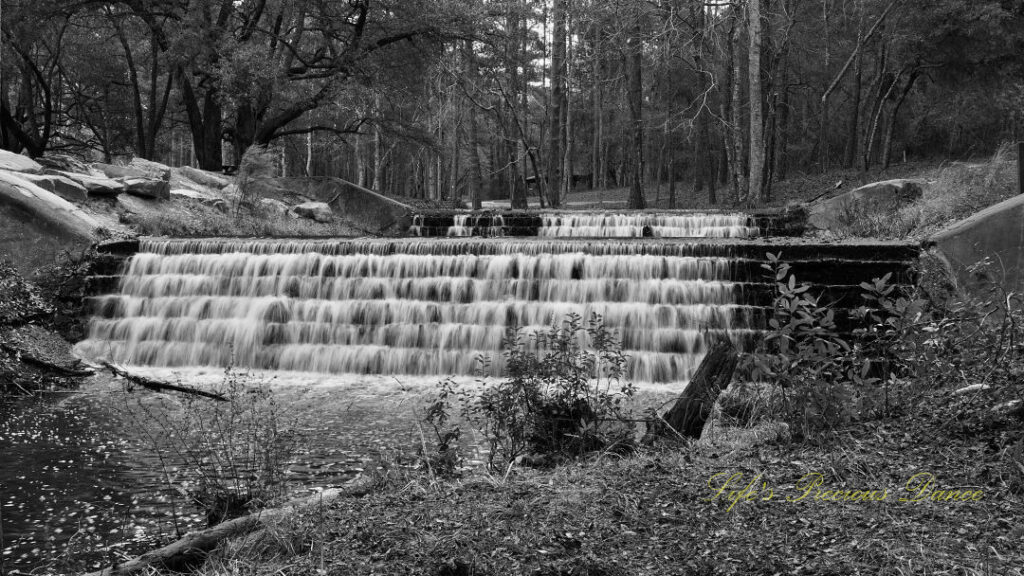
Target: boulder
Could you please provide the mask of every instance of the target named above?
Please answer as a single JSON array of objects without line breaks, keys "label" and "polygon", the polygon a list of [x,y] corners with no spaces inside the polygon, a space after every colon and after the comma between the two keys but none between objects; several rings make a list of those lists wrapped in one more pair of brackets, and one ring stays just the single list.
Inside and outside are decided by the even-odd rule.
[{"label": "boulder", "polygon": [[31,214],[33,218],[44,221],[59,228],[63,232],[75,237],[87,239],[92,238],[98,228],[102,227],[100,222],[73,204],[23,178],[21,174],[8,171],[0,171],[0,204],[7,204],[25,213]]},{"label": "boulder", "polygon": [[159,180],[171,181],[171,169],[169,166],[156,162],[139,158],[133,158],[128,166],[142,173],[146,177]]},{"label": "boulder", "polygon": [[321,202],[308,202],[296,206],[291,209],[291,212],[298,216],[314,220],[318,222],[331,222],[333,219],[333,212],[327,203]]},{"label": "boulder", "polygon": [[193,200],[211,200],[213,197],[192,189],[182,188],[175,188],[170,190],[170,195],[172,199],[177,198],[185,198]]},{"label": "boulder", "polygon": [[869,184],[837,196],[813,204],[808,207],[808,224],[812,227],[825,230],[840,228],[857,218],[870,214],[883,214],[890,213],[921,198],[926,182],[922,180],[898,179]]},{"label": "boulder", "polygon": [[128,194],[144,198],[159,200],[170,200],[170,185],[169,181],[156,179],[144,178],[119,178],[118,181],[123,183]]},{"label": "boulder", "polygon": [[226,201],[222,199],[218,198],[209,198],[202,200],[202,203],[207,206],[211,206],[221,212],[226,214],[230,212],[230,204]]},{"label": "boulder", "polygon": [[90,175],[59,171],[55,174],[65,177],[73,181],[86,188],[90,196],[111,197],[115,197],[125,191],[125,186],[123,182],[100,176],[92,176]]},{"label": "boulder", "polygon": [[29,157],[4,150],[0,150],[0,170],[5,170],[13,172],[32,173],[39,173],[43,170],[43,166]]},{"label": "boulder", "polygon": [[122,166],[100,163],[94,163],[90,165],[92,169],[101,173],[108,178],[114,179],[131,178],[145,178],[148,176],[145,172],[126,166]]},{"label": "boulder", "polygon": [[196,183],[211,188],[222,189],[231,184],[230,180],[214,173],[201,170],[188,166],[182,166],[179,170],[183,177],[191,180]]},{"label": "boulder", "polygon": [[71,201],[84,202],[88,195],[85,187],[68,178],[61,176],[49,174],[30,174],[22,173],[22,177],[36,185],[65,199]]},{"label": "boulder", "polygon": [[267,198],[263,198],[259,200],[259,207],[265,212],[273,214],[282,215],[286,214],[289,209],[287,204],[279,200]]},{"label": "boulder", "polygon": [[42,165],[46,169],[69,172],[74,172],[86,174],[91,174],[92,170],[88,165],[79,159],[72,156],[61,154],[48,154],[37,159],[38,163]]}]

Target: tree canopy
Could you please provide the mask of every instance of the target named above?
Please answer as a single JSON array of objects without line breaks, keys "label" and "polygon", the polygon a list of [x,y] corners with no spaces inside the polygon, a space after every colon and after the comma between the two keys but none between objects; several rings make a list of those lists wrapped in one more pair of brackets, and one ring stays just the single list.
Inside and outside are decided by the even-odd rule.
[{"label": "tree canopy", "polygon": [[771,199],[771,185],[791,172],[886,166],[898,158],[956,157],[989,152],[1003,141],[1024,137],[1024,5],[1016,0],[942,0],[926,3],[895,0],[485,0],[132,0],[112,1],[3,0],[0,55],[0,147],[34,156],[61,151],[104,160],[134,156],[213,169],[235,164],[250,145],[279,149],[283,173],[346,177],[389,194],[463,200],[508,197],[521,207],[532,192],[542,205],[558,205],[579,187],[630,187],[630,204],[641,207],[652,194],[674,203],[677,184],[714,202],[749,203]]}]

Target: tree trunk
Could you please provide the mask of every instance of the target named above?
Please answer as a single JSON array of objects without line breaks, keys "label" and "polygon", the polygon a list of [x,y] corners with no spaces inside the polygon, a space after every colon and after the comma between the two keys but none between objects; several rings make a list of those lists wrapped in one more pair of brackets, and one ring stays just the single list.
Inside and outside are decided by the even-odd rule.
[{"label": "tree trunk", "polygon": [[919,74],[919,70],[914,70],[909,77],[907,83],[893,107],[890,113],[883,148],[882,169],[884,170],[888,168],[890,164],[892,147],[892,142],[899,111],[908,95]]},{"label": "tree trunk", "polygon": [[764,181],[765,151],[761,73],[761,52],[762,44],[760,0],[749,0],[748,9],[749,63],[748,73],[750,117],[750,159],[749,163],[750,199],[759,198],[764,202],[770,201],[765,195]]},{"label": "tree trunk", "polygon": [[780,91],[780,102],[778,112],[779,124],[776,141],[776,151],[774,155],[774,166],[773,173],[775,181],[782,181],[787,177],[788,159],[788,141],[790,114],[789,86],[788,81],[788,56],[784,59]]},{"label": "tree trunk", "polygon": [[565,127],[567,98],[566,93],[566,61],[567,57],[566,36],[566,0],[554,0],[552,16],[553,23],[552,32],[552,44],[550,77],[551,83],[550,117],[547,182],[549,203],[554,209],[560,205],[560,193],[564,186]]},{"label": "tree trunk", "polygon": [[631,149],[633,176],[628,208],[633,209],[646,209],[643,186],[644,172],[644,137],[643,114],[642,53],[641,29],[639,14],[637,12],[632,36],[628,41],[628,80],[627,97],[629,105],[631,124]]},{"label": "tree trunk", "polygon": [[647,443],[659,437],[685,437],[699,439],[707,419],[721,391],[729,385],[738,363],[738,351],[725,339],[714,344],[702,360],[690,382],[671,408],[656,423],[650,423],[643,442]]},{"label": "tree trunk", "polygon": [[726,128],[726,134],[728,162],[734,190],[734,200],[737,204],[743,202],[747,198],[749,190],[748,182],[744,168],[743,138],[741,136],[743,127],[741,93],[741,68],[738,57],[740,40],[738,17],[734,12],[729,32],[728,44],[727,71],[729,75],[729,90],[730,94]]},{"label": "tree trunk", "polygon": [[599,26],[595,24],[594,31],[592,65],[592,73],[593,83],[591,89],[591,96],[593,101],[592,120],[593,127],[591,179],[590,186],[591,190],[598,189],[600,185],[601,163],[601,154],[603,135],[603,101],[601,81],[601,35]]},{"label": "tree trunk", "polygon": [[847,130],[848,134],[848,138],[844,163],[844,168],[848,169],[853,167],[855,162],[859,145],[859,132],[862,84],[863,66],[863,58],[859,54],[856,61],[854,80],[852,109],[849,124]]},{"label": "tree trunk", "polygon": [[183,68],[179,68],[176,74],[187,116],[192,137],[193,151],[196,161],[203,170],[220,171],[222,168],[221,154],[222,120],[221,107],[214,88],[208,88],[203,96],[202,107]]}]

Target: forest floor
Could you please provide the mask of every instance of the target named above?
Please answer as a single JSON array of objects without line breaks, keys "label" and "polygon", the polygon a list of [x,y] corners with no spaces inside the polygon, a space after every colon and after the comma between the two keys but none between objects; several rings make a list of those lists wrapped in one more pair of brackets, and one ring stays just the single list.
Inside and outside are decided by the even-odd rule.
[{"label": "forest floor", "polygon": [[[832,169],[826,172],[802,173],[791,174],[783,180],[773,183],[772,201],[765,206],[778,207],[797,202],[806,202],[847,192],[865,184],[886,180],[905,178],[928,178],[948,164],[931,161],[919,161],[893,165],[887,170]],[[676,209],[726,209],[737,206],[732,190],[725,185],[719,184],[716,189],[716,202],[710,202],[708,189],[697,192],[692,179],[676,181]],[[627,186],[594,190],[573,190],[566,200],[566,207],[577,209],[625,208],[631,191]],[[668,209],[670,204],[668,182],[646,184],[645,197],[650,209]],[[485,206],[497,207],[508,204],[507,200],[485,202]],[[528,201],[531,208],[539,207],[539,197],[529,196]]]},{"label": "forest floor", "polygon": [[[946,391],[931,391],[900,413],[835,431],[815,442],[790,443],[786,426],[775,423],[735,429],[711,422],[700,442],[648,449],[626,457],[606,455],[545,470],[515,467],[504,473],[471,472],[459,479],[445,479],[391,464],[381,478],[382,489],[366,497],[335,501],[281,522],[254,536],[227,544],[210,558],[199,574],[415,574],[443,576],[498,574],[602,575],[818,574],[1024,574],[1024,467],[1007,454],[1020,431],[1019,420],[983,418],[978,397],[954,396]],[[966,501],[944,500],[951,489],[966,495]]]},{"label": "forest floor", "polygon": [[[1015,151],[1005,145],[991,157],[967,161],[922,161],[895,165],[886,170],[835,169],[822,173],[792,174],[784,180],[773,184],[771,202],[757,207],[779,207],[800,203],[811,203],[843,194],[870,183],[896,179],[912,179],[922,182],[924,191],[922,198],[903,207],[895,213],[850,215],[851,225],[824,235],[829,239],[860,238],[899,239],[920,239],[940,230],[949,224],[1018,194]],[[717,203],[710,203],[707,189],[696,193],[692,180],[676,182],[676,209],[740,209],[728,187],[717,188]],[[566,200],[567,209],[595,209],[620,210],[627,207],[629,188],[614,189],[572,192]],[[649,209],[666,209],[670,206],[668,184],[648,184],[646,195]],[[485,208],[507,207],[508,201],[485,202]],[[538,197],[530,197],[530,207],[539,207]]]}]

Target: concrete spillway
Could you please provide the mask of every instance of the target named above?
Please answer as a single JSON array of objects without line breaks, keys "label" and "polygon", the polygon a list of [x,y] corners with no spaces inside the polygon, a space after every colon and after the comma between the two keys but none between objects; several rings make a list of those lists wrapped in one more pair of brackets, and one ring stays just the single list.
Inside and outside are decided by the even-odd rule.
[{"label": "concrete spillway", "polygon": [[[741,238],[763,234],[755,221],[740,214],[664,216],[641,215],[544,217],[536,238],[487,238],[335,240],[146,240],[129,248],[132,254],[119,274],[97,280],[98,292],[89,337],[77,347],[83,355],[128,364],[177,367],[230,365],[266,369],[336,373],[438,376],[477,373],[486,357],[485,374],[503,375],[502,346],[511,327],[533,334],[576,314],[585,320],[596,314],[617,334],[629,359],[626,377],[637,382],[687,381],[713,339],[728,338],[741,348],[751,347],[765,322],[773,284],[764,282],[762,266],[767,251],[781,252],[802,280],[817,283],[836,302],[857,306],[855,285],[890,271],[905,282],[917,247],[896,244],[825,246],[789,241],[785,245]],[[699,236],[675,239],[617,237],[635,232],[639,225],[670,234],[682,232]],[[482,222],[454,221],[456,237],[468,227],[478,234]]]}]

